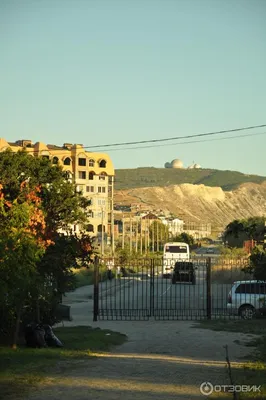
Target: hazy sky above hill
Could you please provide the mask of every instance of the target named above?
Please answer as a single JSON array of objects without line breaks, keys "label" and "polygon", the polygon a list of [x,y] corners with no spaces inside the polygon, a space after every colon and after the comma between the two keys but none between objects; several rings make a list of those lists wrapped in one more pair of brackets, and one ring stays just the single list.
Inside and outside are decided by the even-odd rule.
[{"label": "hazy sky above hill", "polygon": [[[0,136],[10,141],[28,139],[61,145],[65,142],[80,143],[86,146],[181,136],[266,123],[266,0],[34,0],[0,0],[0,44],[1,60],[0,67],[1,85],[0,98],[1,120]],[[185,144],[173,143],[167,146],[134,150],[109,151],[116,168],[132,168],[140,166],[163,167],[165,162],[179,157],[187,167],[194,161],[207,168],[228,169],[257,174],[266,175],[265,153],[266,149],[266,135],[254,135],[258,132],[266,132],[266,128],[246,132],[253,136],[236,139]]]}]

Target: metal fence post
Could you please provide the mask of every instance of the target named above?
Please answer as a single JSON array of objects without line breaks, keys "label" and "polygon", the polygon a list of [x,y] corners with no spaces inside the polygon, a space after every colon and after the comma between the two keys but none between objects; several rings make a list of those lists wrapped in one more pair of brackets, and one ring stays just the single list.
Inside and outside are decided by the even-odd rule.
[{"label": "metal fence post", "polygon": [[99,312],[99,260],[98,256],[96,256],[94,262],[94,293],[93,300],[94,298],[93,307],[93,321],[97,321]]},{"label": "metal fence post", "polygon": [[150,316],[154,316],[154,259],[151,259],[150,277]]},{"label": "metal fence post", "polygon": [[211,319],[212,313],[212,301],[211,294],[212,296],[211,289],[211,259],[209,256],[206,261],[206,279],[207,283],[206,287],[207,291],[206,295],[207,305],[206,303],[207,309],[207,319]]}]

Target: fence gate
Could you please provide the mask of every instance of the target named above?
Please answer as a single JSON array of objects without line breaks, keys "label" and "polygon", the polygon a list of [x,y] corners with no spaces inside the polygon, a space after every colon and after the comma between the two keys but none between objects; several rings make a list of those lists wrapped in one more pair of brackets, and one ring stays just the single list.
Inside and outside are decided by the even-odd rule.
[{"label": "fence gate", "polygon": [[204,258],[193,259],[189,262],[175,264],[177,260],[172,260],[168,266],[170,273],[166,275],[162,258],[147,258],[137,259],[124,263],[117,259],[101,259],[97,259],[94,268],[94,320],[147,320],[151,318],[158,320],[187,320],[210,319],[216,317],[228,317],[227,304],[228,295],[234,281],[242,279],[244,274],[242,271],[245,261],[238,260],[233,261]]}]

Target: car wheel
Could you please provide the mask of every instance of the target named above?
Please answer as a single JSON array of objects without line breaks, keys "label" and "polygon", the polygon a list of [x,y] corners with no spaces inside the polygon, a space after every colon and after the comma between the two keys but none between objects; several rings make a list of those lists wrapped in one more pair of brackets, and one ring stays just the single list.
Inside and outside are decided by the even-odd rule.
[{"label": "car wheel", "polygon": [[253,319],[255,316],[255,311],[254,307],[253,307],[249,305],[245,306],[242,306],[239,311],[239,313],[242,319],[249,320]]}]

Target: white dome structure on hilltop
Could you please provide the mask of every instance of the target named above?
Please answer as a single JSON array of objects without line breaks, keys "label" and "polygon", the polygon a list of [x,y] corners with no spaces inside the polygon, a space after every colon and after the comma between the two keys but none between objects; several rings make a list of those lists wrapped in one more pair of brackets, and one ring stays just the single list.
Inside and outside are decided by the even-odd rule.
[{"label": "white dome structure on hilltop", "polygon": [[171,167],[177,169],[183,168],[183,162],[179,159],[174,159],[171,163]]},{"label": "white dome structure on hilltop", "polygon": [[190,165],[188,168],[189,169],[199,169],[202,167],[200,165],[195,163],[195,164]]}]

